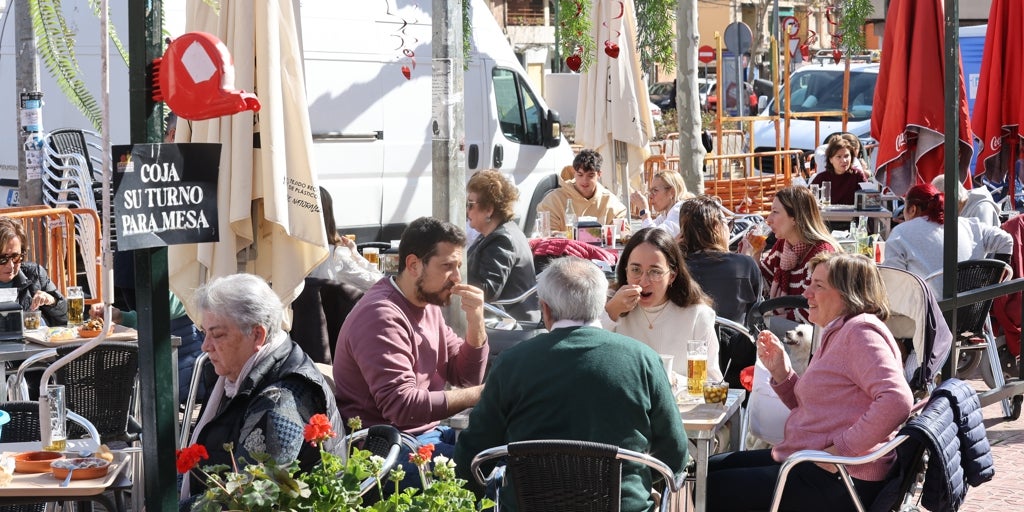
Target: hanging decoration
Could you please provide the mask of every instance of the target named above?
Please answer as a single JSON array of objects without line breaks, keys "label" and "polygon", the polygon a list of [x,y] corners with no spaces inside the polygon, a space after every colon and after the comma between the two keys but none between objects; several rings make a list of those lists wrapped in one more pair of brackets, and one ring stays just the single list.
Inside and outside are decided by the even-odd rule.
[{"label": "hanging decoration", "polygon": [[609,29],[609,33],[614,33],[615,41],[608,39],[604,41],[604,53],[613,59],[617,59],[620,52],[619,46],[616,42],[621,36],[621,22],[624,12],[624,3],[620,0],[614,0],[618,5],[617,13],[612,19],[613,26],[606,21],[601,24],[605,27]]},{"label": "hanging decoration", "polygon": [[[402,74],[406,80],[410,80],[413,73],[416,69],[415,52],[411,49],[419,43],[419,39],[406,33],[409,21],[395,13],[395,9],[392,4],[393,0],[384,0],[387,15],[397,18],[401,23],[391,36],[397,39],[397,45],[395,50],[401,50],[401,55],[397,58],[405,61],[400,68]],[[472,29],[470,10],[470,0],[462,0],[462,22],[463,26],[462,37],[464,69],[468,69],[471,60],[471,51]]]},{"label": "hanging decoration", "polygon": [[842,58],[842,53],[841,49],[843,42],[843,35],[839,25],[839,20],[842,16],[842,6],[838,4],[826,8],[826,18],[828,25],[829,32],[831,36],[831,42],[833,50],[833,61],[838,64]]},{"label": "hanging decoration", "polygon": [[596,44],[591,35],[592,26],[591,21],[591,0],[558,0],[560,17],[558,29],[561,55],[568,55],[565,59],[566,64],[573,72],[585,71],[593,61],[596,50]]}]

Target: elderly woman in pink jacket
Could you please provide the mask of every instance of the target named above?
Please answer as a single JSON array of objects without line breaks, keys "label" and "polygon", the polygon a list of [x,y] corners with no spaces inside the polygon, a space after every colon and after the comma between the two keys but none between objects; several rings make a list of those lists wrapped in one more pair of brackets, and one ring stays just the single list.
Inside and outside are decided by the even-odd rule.
[{"label": "elderly woman in pink jacket", "polygon": [[[822,329],[821,345],[804,374],[798,377],[785,357],[780,341],[768,331],[762,331],[757,340],[758,356],[771,374],[773,388],[791,412],[786,422],[784,440],[771,449],[727,453],[715,456],[709,462],[708,493],[709,511],[768,509],[781,464],[790,455],[799,450],[821,450],[841,456],[859,456],[871,452],[893,438],[901,425],[908,419],[913,401],[912,392],[904,377],[902,360],[895,340],[883,322],[889,316],[889,308],[881,279],[873,262],[862,255],[826,253],[816,256],[811,262],[811,282],[803,295],[808,299],[810,320]],[[853,510],[853,505],[835,467],[831,465],[800,464],[790,474],[780,508],[788,511]],[[895,460],[894,453],[870,463],[849,467],[862,503],[871,503],[884,485],[884,479]]]}]

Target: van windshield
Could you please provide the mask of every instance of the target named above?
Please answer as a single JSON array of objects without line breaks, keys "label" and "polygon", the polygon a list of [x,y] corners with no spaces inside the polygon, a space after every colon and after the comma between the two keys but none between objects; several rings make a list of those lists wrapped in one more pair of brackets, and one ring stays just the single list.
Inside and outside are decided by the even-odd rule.
[{"label": "van windshield", "polygon": [[[795,113],[838,111],[842,110],[843,88],[843,71],[825,69],[801,72],[793,75],[791,89],[791,111]],[[850,72],[850,90],[847,105],[850,121],[870,120],[877,74],[866,72]],[[821,121],[840,121],[840,116],[822,116]],[[771,115],[779,115],[779,109],[773,104],[770,111]]]}]

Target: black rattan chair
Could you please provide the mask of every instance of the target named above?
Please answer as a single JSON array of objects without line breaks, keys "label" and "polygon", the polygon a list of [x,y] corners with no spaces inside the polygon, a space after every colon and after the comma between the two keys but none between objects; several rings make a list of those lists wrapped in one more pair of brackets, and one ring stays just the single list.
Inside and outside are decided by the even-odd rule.
[{"label": "black rattan chair", "polygon": [[[96,426],[104,443],[116,441],[131,443],[138,439],[142,427],[133,416],[139,371],[138,354],[138,344],[134,342],[105,342],[55,371],[54,376],[55,383],[66,385],[66,406],[86,418]],[[76,343],[57,348],[58,358],[63,357],[82,344]],[[81,430],[72,427],[68,435],[73,437],[82,435]]]},{"label": "black rattan chair", "polygon": [[364,495],[370,490],[375,488],[378,482],[383,480],[397,464],[402,445],[402,437],[400,432],[394,427],[390,425],[378,425],[354,432],[346,436],[346,447],[351,443],[354,447],[368,451],[384,459],[381,469],[377,474],[363,481],[360,485],[360,495]]},{"label": "black rattan chair", "polygon": [[519,510],[535,512],[619,511],[621,506],[621,481],[623,464],[629,461],[642,464],[650,468],[656,477],[660,475],[666,483],[665,492],[660,501],[660,510],[667,511],[672,492],[678,492],[681,482],[667,465],[652,456],[606,444],[571,440],[536,440],[516,442],[486,450],[476,455],[471,463],[471,472],[478,483],[485,486],[488,482],[481,469],[481,464],[498,459],[506,460],[504,476],[512,485]]}]

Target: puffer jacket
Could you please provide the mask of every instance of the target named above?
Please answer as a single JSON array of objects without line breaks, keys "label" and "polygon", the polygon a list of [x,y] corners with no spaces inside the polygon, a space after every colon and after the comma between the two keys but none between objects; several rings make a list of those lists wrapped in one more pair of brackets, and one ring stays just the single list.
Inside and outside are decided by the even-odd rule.
[{"label": "puffer jacket", "polygon": [[66,300],[49,278],[45,268],[35,263],[29,262],[23,262],[18,273],[11,282],[11,286],[18,290],[17,299],[23,310],[29,310],[33,297],[37,291],[42,291],[51,295],[56,300],[53,305],[43,306],[39,308],[48,326],[63,326],[67,324],[67,311],[68,305]]},{"label": "puffer jacket", "polygon": [[950,379],[942,383],[933,393],[933,396],[944,396],[949,398],[953,409],[954,418],[957,425],[960,448],[961,462],[967,482],[974,488],[994,478],[994,464],[986,434],[980,400],[973,388],[959,379]]},{"label": "puffer jacket", "polygon": [[925,446],[930,456],[925,478],[922,505],[929,510],[956,511],[961,506],[966,495],[968,485],[977,486],[990,480],[994,475],[994,466],[985,432],[979,399],[975,391],[967,384],[957,379],[949,379],[932,393],[932,398],[920,415],[911,419],[901,431]]}]

